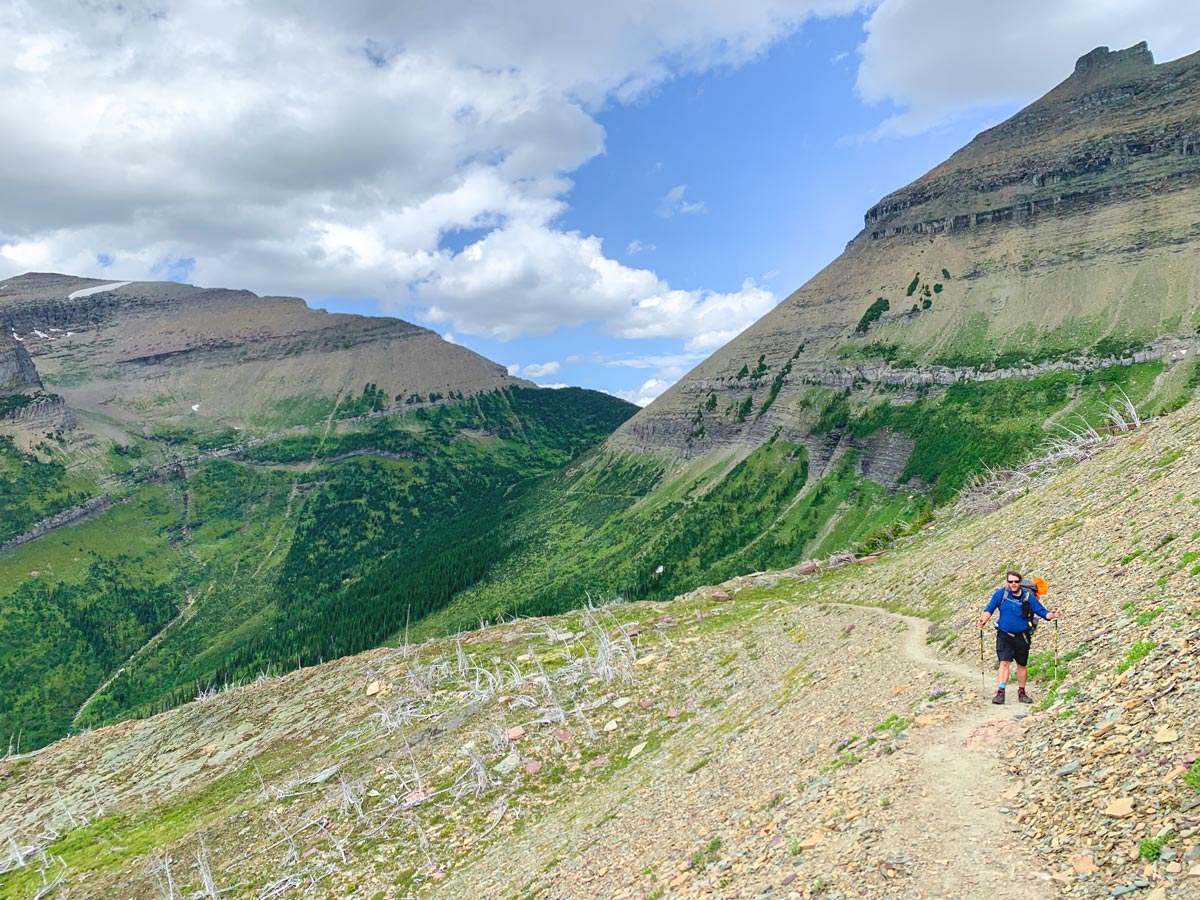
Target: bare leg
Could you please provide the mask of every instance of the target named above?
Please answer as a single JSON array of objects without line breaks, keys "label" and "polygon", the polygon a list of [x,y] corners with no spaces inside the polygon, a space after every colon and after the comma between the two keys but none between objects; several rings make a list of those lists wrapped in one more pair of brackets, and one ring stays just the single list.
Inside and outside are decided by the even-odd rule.
[{"label": "bare leg", "polygon": [[1019,664],[1016,664],[1017,677],[1019,689],[1023,691],[1025,689],[1027,678],[1027,667]]},{"label": "bare leg", "polygon": [[[999,663],[998,681],[1002,684],[1006,684],[1009,676],[1011,662],[1006,660]],[[1023,667],[1018,666],[1018,672],[1022,686],[1024,683],[1024,671]]]}]

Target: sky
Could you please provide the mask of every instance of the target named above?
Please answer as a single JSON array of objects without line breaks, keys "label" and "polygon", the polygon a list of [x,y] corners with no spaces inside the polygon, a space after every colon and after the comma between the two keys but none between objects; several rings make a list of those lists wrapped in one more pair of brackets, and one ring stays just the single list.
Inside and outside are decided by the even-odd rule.
[{"label": "sky", "polygon": [[1160,63],[1200,49],[1200,5],[1162,0],[679,0],[394,2],[390,0],[12,0],[0,6],[0,250],[0,278],[34,270],[120,280],[161,279],[298,296],[331,311],[397,316],[430,328],[543,386],[574,385],[603,390],[644,405],[832,261],[861,228],[864,211],[1068,76],[1077,57],[1102,44],[1117,50],[1146,39]]}]

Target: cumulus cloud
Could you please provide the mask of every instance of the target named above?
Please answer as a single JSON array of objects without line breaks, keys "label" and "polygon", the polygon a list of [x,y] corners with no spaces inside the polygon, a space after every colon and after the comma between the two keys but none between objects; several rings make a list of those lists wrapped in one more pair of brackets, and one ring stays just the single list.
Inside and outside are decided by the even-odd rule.
[{"label": "cumulus cloud", "polygon": [[558,327],[597,323],[606,334],[627,338],[680,338],[688,351],[715,349],[771,309],[778,300],[773,293],[748,281],[735,293],[674,290],[649,270],[628,267],[606,257],[599,238],[551,230],[533,223],[517,222],[496,229],[443,264],[414,286],[413,293],[431,321],[450,323],[456,332],[478,334],[505,340],[522,336],[549,333]]},{"label": "cumulus cloud", "polygon": [[608,367],[667,370],[678,370],[682,372],[693,367],[705,357],[704,353],[688,353],[686,354],[668,354],[608,357],[602,354],[593,354],[568,357],[568,363],[588,362]]},{"label": "cumulus cloud", "polygon": [[684,199],[684,195],[687,189],[687,184],[682,184],[671,189],[660,201],[658,211],[659,217],[668,218],[677,214],[701,214],[707,212],[706,202],[702,201],[690,202]]},{"label": "cumulus cloud", "polygon": [[[627,268],[605,257],[599,237],[560,229],[572,171],[603,150],[606,135],[594,116],[605,104],[630,102],[681,74],[750,61],[813,16],[850,12],[863,0],[668,0],[648,6],[636,0],[581,5],[538,0],[516,4],[455,0],[435,6],[353,0],[334,5],[310,0],[145,0],[81,4],[71,0],[18,0],[0,7],[0,40],[9,51],[0,58],[0,197],[0,277],[31,269],[54,269],[114,278],[181,277],[200,283],[315,296],[373,296],[395,311],[417,304],[459,333],[521,336],[580,321],[601,321],[612,334],[630,330],[644,301],[670,290],[652,271]],[[449,234],[478,230],[487,236],[459,252],[443,239]]]},{"label": "cumulus cloud", "polygon": [[628,243],[626,250],[626,255],[636,255],[645,252],[651,252],[657,249],[655,244],[649,243],[645,243],[636,239]]},{"label": "cumulus cloud", "polygon": [[1051,5],[1035,0],[1011,0],[1005,3],[965,3],[960,0],[881,0],[867,21],[856,85],[859,95],[868,103],[889,102],[902,109],[876,129],[874,136],[902,136],[917,133],[948,121],[966,110],[997,105],[1029,102],[1072,73],[1075,59],[1099,45],[1119,49],[1146,39],[1159,62],[1196,51],[1195,36],[1200,33],[1200,5],[1166,0],[1128,0],[1098,3],[1093,0],[1062,0]]},{"label": "cumulus cloud", "polygon": [[710,351],[726,343],[751,324],[771,310],[778,301],[774,293],[747,279],[739,291],[725,294],[701,291],[664,290],[638,301],[628,315],[626,324],[614,330],[618,336],[630,338],[663,337],[685,338],[685,349],[694,352]]},{"label": "cumulus cloud", "polygon": [[675,380],[652,378],[645,381],[637,390],[623,391],[616,391],[614,395],[640,406],[645,407],[652,402],[673,384]]},{"label": "cumulus cloud", "polygon": [[560,363],[556,361],[537,364],[531,364],[524,366],[521,373],[524,377],[531,378],[539,378],[557,374],[560,368]]}]

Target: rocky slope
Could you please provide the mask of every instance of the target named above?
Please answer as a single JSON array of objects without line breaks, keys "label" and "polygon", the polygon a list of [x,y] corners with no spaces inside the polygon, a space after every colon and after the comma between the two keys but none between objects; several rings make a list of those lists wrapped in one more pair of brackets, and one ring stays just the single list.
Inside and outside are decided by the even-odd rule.
[{"label": "rocky slope", "polygon": [[[1200,608],[1196,601],[1200,562],[1200,402],[1131,432],[1077,443],[1074,466],[1030,467],[975,494],[881,557],[836,559],[743,577],[660,604],[628,604],[493,627],[418,646],[396,646],[228,690],[149,720],[104,728],[0,764],[0,897],[69,896],[410,897],[1096,897],[1182,898],[1200,896]],[[1065,617],[1058,632],[1042,626],[1031,666],[1036,707],[993,706],[990,650],[982,673],[977,613],[1006,567],[1044,574]]]},{"label": "rocky slope", "polygon": [[[506,387],[531,385],[508,375],[504,368],[462,347],[445,342],[436,333],[393,318],[331,314],[311,309],[299,298],[259,297],[247,291],[197,288],[168,282],[107,282],[54,274],[32,273],[0,282],[0,327],[20,341],[47,387],[64,397],[72,408],[119,420],[128,427],[152,429],[157,423],[200,423],[201,427],[233,427],[256,430],[308,423],[314,409],[330,413],[339,399],[353,399],[370,382],[400,405],[407,398],[460,393],[467,396]],[[23,383],[31,383],[27,365]],[[0,345],[0,360],[8,355]]]},{"label": "rocky slope", "polygon": [[981,378],[1019,378],[1063,368],[1092,369],[1108,363],[1154,358],[1173,366],[1200,348],[1200,99],[1200,53],[1157,66],[1144,43],[1120,52],[1099,48],[1080,59],[1072,76],[1011,119],[987,131],[919,180],[885,197],[864,215],[864,227],[841,256],[744,333],[704,362],[613,436],[614,446],[659,450],[677,455],[740,452],[778,434],[816,446],[812,431],[833,392],[849,391],[850,406],[909,401],[942,385]]}]

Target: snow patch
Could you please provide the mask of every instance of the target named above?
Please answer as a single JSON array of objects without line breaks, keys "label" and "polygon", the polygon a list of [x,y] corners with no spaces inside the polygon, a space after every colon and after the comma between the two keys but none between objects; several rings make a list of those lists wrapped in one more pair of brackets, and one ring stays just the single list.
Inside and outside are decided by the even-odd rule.
[{"label": "snow patch", "polygon": [[111,290],[118,289],[133,282],[128,281],[122,281],[81,289],[68,294],[67,299],[76,299]]},{"label": "snow patch", "polygon": [[201,403],[196,403],[191,406],[192,411],[194,412],[198,412],[200,408]]},{"label": "snow patch", "polygon": [[34,329],[33,334],[40,338],[45,339],[49,336],[38,329]]}]

